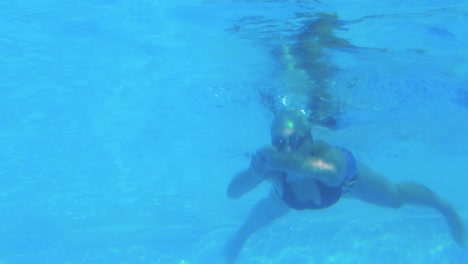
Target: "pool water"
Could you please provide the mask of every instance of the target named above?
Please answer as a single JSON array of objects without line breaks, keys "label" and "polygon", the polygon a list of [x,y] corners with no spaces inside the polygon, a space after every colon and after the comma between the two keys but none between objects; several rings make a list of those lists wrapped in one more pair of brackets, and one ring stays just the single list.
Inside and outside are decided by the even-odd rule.
[{"label": "pool water", "polygon": [[[336,38],[318,61],[330,66],[321,76],[333,106],[338,106],[336,123],[313,124],[313,136],[350,148],[357,158],[366,162],[395,182],[410,180],[422,182],[453,204],[468,224],[467,181],[464,176],[468,170],[468,85],[467,73],[468,5],[462,1],[354,1],[344,4],[339,1],[218,1],[198,0],[172,1],[130,1],[110,0],[68,1],[39,0],[35,1],[3,1],[0,5],[0,190],[0,263],[220,263],[223,244],[242,222],[255,202],[269,192],[266,183],[237,201],[226,197],[226,186],[234,174],[249,165],[250,153],[269,142],[269,126],[274,110],[284,104],[303,104],[306,74],[300,70],[284,75],[277,51],[295,44],[305,25],[316,20],[319,14],[335,14],[333,34]],[[237,263],[468,263],[468,252],[452,242],[443,218],[431,210],[409,206],[399,210],[385,209],[345,199],[330,209],[291,213],[256,233],[248,240]],[[344,39],[348,45],[334,45]]]}]

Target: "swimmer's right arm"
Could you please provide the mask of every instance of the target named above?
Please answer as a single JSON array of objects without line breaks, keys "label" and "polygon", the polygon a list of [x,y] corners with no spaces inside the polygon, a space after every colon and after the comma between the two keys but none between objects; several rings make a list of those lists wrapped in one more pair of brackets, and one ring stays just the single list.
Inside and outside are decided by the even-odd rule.
[{"label": "swimmer's right arm", "polygon": [[262,182],[264,178],[263,177],[259,177],[254,174],[250,168],[236,174],[229,184],[227,190],[227,196],[230,198],[234,199],[238,198],[254,188],[261,182]]},{"label": "swimmer's right arm", "polygon": [[266,170],[266,164],[265,160],[263,156],[259,151],[252,156],[251,162],[249,168],[238,173],[234,177],[231,181],[228,186],[227,193],[228,197],[234,199],[238,198],[254,188],[261,182],[268,177],[268,173]]}]

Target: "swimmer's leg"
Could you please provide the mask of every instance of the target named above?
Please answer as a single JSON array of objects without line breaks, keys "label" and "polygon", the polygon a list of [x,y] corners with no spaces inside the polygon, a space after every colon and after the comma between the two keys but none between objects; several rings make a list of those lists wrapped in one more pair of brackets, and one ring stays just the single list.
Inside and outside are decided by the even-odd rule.
[{"label": "swimmer's leg", "polygon": [[274,220],[286,214],[290,210],[282,201],[276,192],[273,189],[269,196],[259,201],[252,210],[244,223],[228,241],[225,246],[224,251],[227,263],[231,263],[235,261],[245,242],[251,234],[272,222]]},{"label": "swimmer's leg", "polygon": [[388,179],[364,166],[360,164],[359,169],[359,177],[358,182],[349,193],[349,197],[359,199],[363,201],[385,207],[398,208],[406,204],[416,205],[429,207],[435,209],[443,215],[450,229],[452,237],[458,245],[463,246],[466,244],[466,233],[464,224],[460,216],[450,203],[444,200],[431,190],[423,185],[415,182],[407,182],[396,184],[391,183]]},{"label": "swimmer's leg", "polygon": [[459,246],[466,246],[466,233],[464,224],[462,219],[450,203],[442,199],[432,191],[426,187],[420,184],[412,182],[405,182],[396,185],[400,198],[404,203],[431,207],[440,212],[445,218],[450,230],[452,237]]}]

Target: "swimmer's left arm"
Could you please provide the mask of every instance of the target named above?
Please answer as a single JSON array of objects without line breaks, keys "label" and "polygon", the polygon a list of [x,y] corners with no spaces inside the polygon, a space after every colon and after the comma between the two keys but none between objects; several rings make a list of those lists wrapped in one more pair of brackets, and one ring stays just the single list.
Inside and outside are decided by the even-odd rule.
[{"label": "swimmer's left arm", "polygon": [[315,158],[311,157],[303,159],[297,170],[297,172],[306,177],[314,178],[322,181],[331,185],[337,185],[341,182],[339,178],[340,173],[338,172],[340,171],[336,163],[327,160],[322,158]]},{"label": "swimmer's left arm", "polygon": [[342,181],[341,177],[343,169],[343,163],[340,155],[333,148],[321,157],[305,157],[293,154],[286,154],[270,151],[267,156],[271,169],[276,170],[284,171],[288,173],[297,174],[319,180],[330,185],[338,185]]}]

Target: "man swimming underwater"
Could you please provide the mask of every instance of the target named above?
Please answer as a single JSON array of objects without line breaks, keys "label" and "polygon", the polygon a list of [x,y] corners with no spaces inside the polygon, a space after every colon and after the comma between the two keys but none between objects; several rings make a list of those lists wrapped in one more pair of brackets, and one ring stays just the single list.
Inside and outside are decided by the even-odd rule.
[{"label": "man swimming underwater", "polygon": [[391,208],[399,208],[406,204],[430,207],[441,213],[448,225],[453,239],[459,246],[464,246],[466,242],[465,228],[461,218],[451,204],[441,198],[425,186],[415,182],[406,182],[394,184],[377,172],[355,159],[354,155],[347,149],[331,145],[325,141],[313,139],[310,126],[305,115],[302,111],[287,109],[276,115],[271,126],[271,139],[272,145],[261,148],[252,157],[249,167],[235,175],[229,184],[226,195],[231,198],[238,198],[254,188],[260,183],[267,180],[271,182],[273,187],[268,197],[261,200],[256,204],[246,220],[225,245],[225,255],[228,262],[233,262],[237,257],[244,243],[252,233],[267,225],[274,220],[286,214],[290,209],[301,210],[314,210],[327,208],[338,202],[341,197],[355,198],[368,203]]}]

